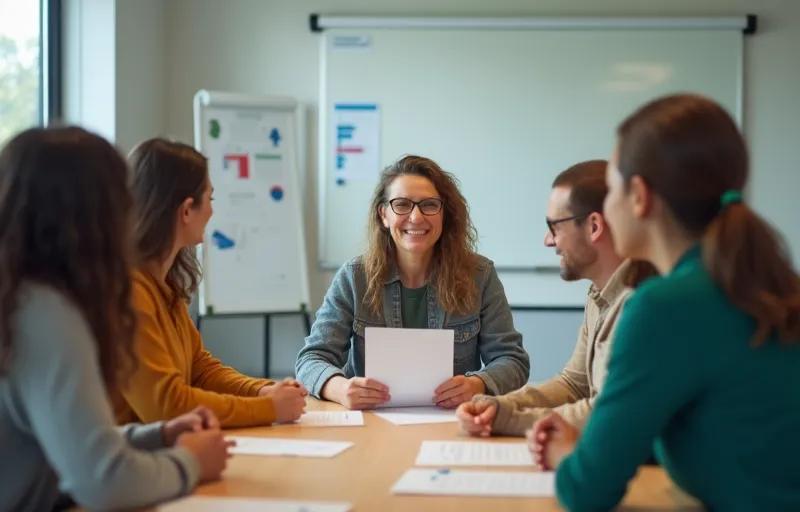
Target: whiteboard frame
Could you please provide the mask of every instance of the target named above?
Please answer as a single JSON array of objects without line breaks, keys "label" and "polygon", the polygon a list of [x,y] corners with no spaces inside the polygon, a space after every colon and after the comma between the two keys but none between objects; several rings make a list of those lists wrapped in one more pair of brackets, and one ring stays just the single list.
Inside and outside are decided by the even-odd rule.
[{"label": "whiteboard frame", "polygon": [[[354,28],[359,29],[446,29],[549,30],[555,29],[574,30],[609,29],[677,29],[724,30],[741,29],[744,35],[755,34],[757,27],[757,16],[753,14],[737,16],[702,17],[414,17],[376,16],[343,16],[311,14],[309,19],[310,31],[319,33],[326,29]],[[317,167],[318,231],[318,251],[317,264],[322,271],[333,271],[339,268],[343,262],[325,260],[323,256],[328,254],[325,234],[328,226],[326,189],[324,185],[327,175],[327,151],[329,132],[329,121],[327,83],[327,37],[320,37],[318,135]],[[738,95],[735,107],[734,118],[742,132],[744,125],[744,37],[739,50],[740,59],[737,85]],[[536,265],[518,267],[505,265],[497,268],[505,272],[515,272],[553,273],[558,271],[558,266]]]},{"label": "whiteboard frame", "polygon": [[[301,204],[305,196],[304,192],[305,188],[300,186],[300,173],[305,174],[305,154],[304,107],[296,100],[289,97],[245,94],[201,89],[193,97],[193,121],[194,145],[197,150],[202,152],[201,110],[206,107],[216,107],[245,108],[250,107],[292,112],[295,126],[295,151],[297,168],[292,179],[299,193],[295,208],[300,222],[301,232],[299,237],[299,247],[301,262],[301,294],[303,302],[299,311],[305,313],[310,307],[310,296],[305,221]],[[218,315],[211,311],[206,301],[208,291],[208,281],[204,278],[199,282],[198,293],[199,316]],[[222,313],[222,315],[250,315],[281,313],[287,313],[286,309],[273,311],[238,311],[234,313]],[[197,248],[197,256],[205,273],[203,263],[206,259],[207,243],[205,239]]]},{"label": "whiteboard frame", "polygon": [[[741,31],[743,36],[754,34],[757,30],[757,16],[753,14],[715,17],[630,17],[608,18],[597,17],[521,18],[398,17],[337,16],[310,14],[309,23],[312,32],[321,33],[326,29],[417,29],[421,31],[442,29],[539,30],[589,31],[593,29],[618,29],[622,31],[640,29],[662,30],[667,29]],[[521,268],[504,266],[497,268],[513,309],[532,310],[564,309],[577,310],[582,308],[586,297],[583,283],[564,283],[557,275],[558,266],[534,265]],[[320,37],[320,69],[318,125],[318,232],[319,253],[316,261],[322,270],[335,270],[341,262],[323,260],[326,253],[325,233],[330,221],[325,215],[327,201],[325,183],[327,164],[327,150],[330,115],[328,109],[327,72],[330,64],[327,60],[327,37]],[[731,112],[741,131],[744,132],[744,107],[745,37],[740,37],[738,45],[737,95]],[[529,297],[525,290],[543,286],[550,286],[557,282],[564,291],[558,298],[547,300]]]},{"label": "whiteboard frame", "polygon": [[757,16],[753,14],[736,16],[698,17],[512,17],[414,17],[386,16],[346,16],[311,14],[309,18],[309,25],[312,32],[320,32],[328,28],[363,29],[383,29],[387,28],[408,29],[495,29],[499,30],[542,29],[586,30],[591,29],[692,29],[705,30],[718,29],[723,30],[740,29],[746,34],[756,33],[757,27]]}]

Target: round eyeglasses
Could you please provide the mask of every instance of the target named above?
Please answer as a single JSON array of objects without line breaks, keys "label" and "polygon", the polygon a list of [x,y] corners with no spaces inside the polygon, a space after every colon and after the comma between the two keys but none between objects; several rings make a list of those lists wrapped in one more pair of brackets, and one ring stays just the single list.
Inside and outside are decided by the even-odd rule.
[{"label": "round eyeglasses", "polygon": [[393,212],[398,215],[406,215],[411,213],[416,206],[423,215],[430,216],[438,214],[442,210],[443,202],[440,198],[428,198],[418,201],[414,201],[408,198],[398,197],[388,201],[389,204]]}]

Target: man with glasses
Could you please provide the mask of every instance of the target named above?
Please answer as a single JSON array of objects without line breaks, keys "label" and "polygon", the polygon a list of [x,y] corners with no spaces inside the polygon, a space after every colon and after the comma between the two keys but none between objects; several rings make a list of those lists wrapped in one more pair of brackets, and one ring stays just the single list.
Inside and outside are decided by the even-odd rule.
[{"label": "man with glasses", "polygon": [[559,375],[539,386],[528,386],[501,396],[478,395],[458,408],[457,414],[462,430],[472,435],[487,436],[492,434],[523,436],[536,420],[555,410],[579,429],[583,427],[605,379],[607,358],[610,352],[611,336],[623,304],[631,291],[630,285],[648,273],[648,267],[623,260],[615,253],[611,234],[603,213],[603,204],[607,191],[605,176],[607,161],[593,160],[576,164],[558,175],[553,183],[548,205],[544,243],[560,256],[560,276],[567,281],[586,279],[591,281],[585,308],[585,314],[573,355]]}]

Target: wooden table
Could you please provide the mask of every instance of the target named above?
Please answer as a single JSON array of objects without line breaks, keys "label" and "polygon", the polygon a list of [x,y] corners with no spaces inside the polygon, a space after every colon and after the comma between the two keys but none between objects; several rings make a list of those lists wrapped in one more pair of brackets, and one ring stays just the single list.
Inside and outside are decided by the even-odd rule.
[{"label": "wooden table", "polygon": [[[301,427],[297,425],[279,425],[268,427],[231,430],[232,435],[352,441],[355,445],[332,459],[251,456],[237,455],[231,459],[222,480],[199,487],[196,495],[239,497],[262,497],[304,500],[343,501],[352,503],[355,511],[544,511],[562,511],[555,499],[422,496],[400,496],[391,494],[390,489],[406,470],[413,467],[422,440],[466,440],[454,423],[396,426],[365,411],[365,427]],[[643,466],[630,486],[621,510],[695,511],[702,509],[697,502],[679,490],[659,467]],[[339,404],[309,399],[307,410],[344,410]],[[494,437],[486,440],[490,442],[520,440],[514,438]],[[525,470],[508,468],[465,468],[501,471]]]}]

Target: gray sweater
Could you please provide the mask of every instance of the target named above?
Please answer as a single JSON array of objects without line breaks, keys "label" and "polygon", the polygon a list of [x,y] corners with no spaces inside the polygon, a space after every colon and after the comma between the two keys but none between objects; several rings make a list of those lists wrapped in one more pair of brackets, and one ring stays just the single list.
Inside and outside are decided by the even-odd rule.
[{"label": "gray sweater", "polygon": [[0,510],[50,511],[60,490],[70,494],[80,505],[93,509],[125,508],[147,505],[186,494],[198,481],[199,467],[193,455],[183,448],[163,448],[160,424],[116,427],[103,385],[93,336],[81,313],[64,295],[44,285],[26,284],[21,290],[13,323],[13,353],[8,372],[0,377]]}]

